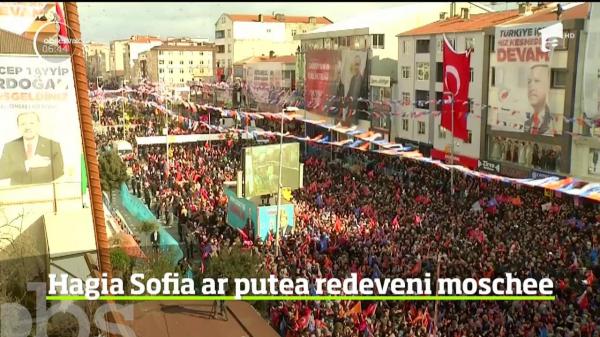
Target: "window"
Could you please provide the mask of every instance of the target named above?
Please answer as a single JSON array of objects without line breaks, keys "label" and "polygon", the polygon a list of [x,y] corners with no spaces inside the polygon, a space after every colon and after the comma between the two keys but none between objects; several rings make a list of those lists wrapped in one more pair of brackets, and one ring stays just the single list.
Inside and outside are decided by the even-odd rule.
[{"label": "window", "polygon": [[440,139],[445,139],[446,137],[447,132],[445,128],[444,128],[440,125],[439,124],[438,131],[438,135]]},{"label": "window", "polygon": [[184,69],[180,69],[180,73],[183,74],[184,73]]},{"label": "window", "polygon": [[405,79],[409,79],[410,77],[410,67],[408,66],[402,66],[401,68],[402,78]]},{"label": "window", "polygon": [[217,53],[225,53],[225,46],[223,45],[217,45]]},{"label": "window", "polygon": [[164,69],[160,68],[162,69],[159,69],[159,73],[164,73]]},{"label": "window", "polygon": [[183,83],[184,81],[184,79],[182,78],[180,78],[180,82]]},{"label": "window", "polygon": [[182,51],[180,51],[179,54],[181,56],[183,56],[184,52]]},{"label": "window", "polygon": [[430,75],[429,77],[430,69],[429,63],[425,62],[419,62],[415,65],[417,65],[417,80],[425,81],[429,81]]},{"label": "window", "polygon": [[269,28],[267,28],[266,31],[267,33],[271,33],[271,29]]},{"label": "window", "polygon": [[372,45],[373,49],[384,49],[384,34],[373,34],[372,37]]},{"label": "window", "polygon": [[436,65],[436,82],[440,82],[439,83],[443,82],[443,62],[437,62]]},{"label": "window", "polygon": [[173,61],[171,60],[169,60],[169,65],[172,65],[173,63]]},{"label": "window", "polygon": [[163,55],[163,51],[161,49],[158,54],[161,55]]},{"label": "window", "polygon": [[473,83],[474,81],[474,68],[471,67],[470,70],[470,82]]},{"label": "window", "polygon": [[164,64],[164,60],[159,60],[158,63],[159,65],[163,65]]},{"label": "window", "polygon": [[403,41],[402,44],[403,52],[404,56],[407,52],[407,41]]},{"label": "window", "polygon": [[227,37],[230,38],[232,37],[231,33],[231,29],[228,29],[227,32]]},{"label": "window", "polygon": [[182,59],[180,62],[180,65],[183,65],[184,63],[184,62]]},{"label": "window", "polygon": [[491,52],[495,52],[495,37],[496,36],[492,35],[491,34],[490,39]]},{"label": "window", "polygon": [[455,38],[448,38],[448,40],[453,49],[457,50],[456,49],[456,42]]},{"label": "window", "polygon": [[189,63],[191,65],[193,65],[193,60],[190,60]]},{"label": "window", "polygon": [[295,29],[294,28],[291,32],[292,37],[296,35],[297,34],[297,30]]},{"label": "window", "polygon": [[472,132],[471,130],[467,130],[468,132],[468,137],[466,141],[463,143],[467,144],[471,144],[472,142]]},{"label": "window", "polygon": [[491,80],[491,87],[495,87],[495,82],[496,74],[495,67],[491,67],[491,76],[490,74]]},{"label": "window", "polygon": [[172,74],[174,73],[174,70],[173,69],[169,69],[169,73]]},{"label": "window", "polygon": [[468,98],[468,109],[467,113],[473,113],[474,104],[474,100],[472,98]]},{"label": "window", "polygon": [[402,95],[402,99],[403,105],[409,105],[411,104],[410,99],[410,93],[408,92],[403,92]]},{"label": "window", "polygon": [[202,59],[200,62],[200,65],[203,65],[204,63],[204,62]]},{"label": "window", "polygon": [[417,40],[416,45],[416,53],[429,53],[429,50],[430,40]]},{"label": "window", "polygon": [[422,109],[429,109],[429,93],[428,91],[420,90],[416,90],[415,101],[416,99],[416,107]]},{"label": "window", "polygon": [[554,68],[552,69],[551,70],[551,78],[552,88],[564,88],[566,87],[567,77],[567,69],[558,69]]},{"label": "window", "polygon": [[425,122],[421,121],[419,121],[418,124],[418,134],[422,135],[425,134]]},{"label": "window", "polygon": [[221,19],[221,23],[224,24],[226,21],[226,19],[224,15]]},{"label": "window", "polygon": [[202,56],[203,56],[203,52],[200,52],[199,55]]},{"label": "window", "polygon": [[465,50],[474,49],[474,38],[465,38]]},{"label": "window", "polygon": [[408,124],[408,119],[403,119],[402,122],[402,127],[403,131],[408,131],[408,127],[409,123]]}]

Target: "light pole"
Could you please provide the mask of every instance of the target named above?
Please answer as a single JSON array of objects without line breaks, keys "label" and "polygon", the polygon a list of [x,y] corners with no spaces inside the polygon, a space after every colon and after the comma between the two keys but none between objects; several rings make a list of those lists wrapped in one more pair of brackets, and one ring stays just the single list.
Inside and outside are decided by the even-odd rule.
[{"label": "light pole", "polygon": [[[455,142],[454,131],[454,105],[455,97],[453,92],[448,91],[444,91],[443,94],[445,95],[449,95],[450,97],[451,111],[451,132],[452,136],[451,141],[451,165],[454,165],[454,146]],[[450,167],[451,179],[451,194],[453,197],[454,193],[454,169]]]},{"label": "light pole", "polygon": [[284,122],[285,110],[282,110],[281,115],[280,143],[279,152],[279,165],[278,188],[278,193],[276,213],[276,240],[275,244],[276,252],[276,256],[279,256],[280,252],[279,242],[280,228],[280,215],[281,201],[282,175],[283,139],[283,126]]}]

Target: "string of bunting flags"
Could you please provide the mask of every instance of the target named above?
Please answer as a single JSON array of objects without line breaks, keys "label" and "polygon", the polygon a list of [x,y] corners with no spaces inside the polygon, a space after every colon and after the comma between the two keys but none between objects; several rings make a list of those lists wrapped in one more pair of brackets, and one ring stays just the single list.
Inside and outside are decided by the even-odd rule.
[{"label": "string of bunting flags", "polygon": [[[288,121],[296,120],[323,128],[329,132],[337,132],[352,137],[347,139],[333,142],[329,135],[322,133],[313,138],[296,136],[289,133],[284,133],[283,137],[313,144],[352,148],[364,152],[369,151],[390,156],[397,156],[435,165],[446,170],[455,169],[469,175],[484,179],[495,180],[520,185],[542,188],[553,191],[558,195],[562,193],[574,196],[600,201],[600,183],[590,183],[573,178],[550,177],[541,179],[520,179],[505,177],[473,170],[460,165],[451,165],[424,156],[413,147],[387,141],[378,132],[359,130],[357,126],[347,127],[329,124],[322,120],[310,120],[296,113],[286,113],[248,112],[232,110],[206,104],[198,104],[184,101],[184,105],[190,108],[194,106],[204,110],[210,109],[221,112],[221,117],[228,118],[236,118],[241,121],[267,118],[273,120],[279,120],[283,118]],[[235,132],[244,136],[261,137],[280,137],[282,133],[274,131],[254,130],[250,131],[246,128],[238,128],[213,125],[204,120],[195,120],[178,114],[158,103],[153,101],[143,101],[127,97],[115,97],[114,101],[125,100],[150,106],[176,120],[192,131],[196,131],[199,125],[203,126],[220,133],[226,133]]]},{"label": "string of bunting flags", "polygon": [[[414,118],[431,115],[438,118],[441,114],[441,110],[427,110],[429,104],[435,104],[450,103],[441,99],[419,100],[392,100],[378,101],[361,98],[357,101],[368,103],[368,110],[359,110],[377,118],[382,118],[396,116],[403,118],[409,117]],[[135,89],[127,86],[114,90],[104,90],[100,88],[90,92],[90,98],[104,98],[106,94],[122,94],[136,93],[141,95],[154,96],[159,103],[169,101],[173,103],[187,102],[177,95],[160,95],[157,85],[145,82]],[[477,107],[480,111],[489,110],[497,114],[516,115],[529,113],[526,112],[499,107],[470,100],[461,102],[465,105],[472,105],[467,114],[475,118],[482,119],[482,114],[473,112]],[[300,90],[286,91],[282,88],[282,92],[278,97],[276,104],[281,105],[287,103],[293,106],[310,110],[310,106],[306,106],[302,93]],[[596,119],[582,116],[569,118],[562,116],[563,121],[568,124],[577,123],[581,126],[600,127],[600,118]],[[212,84],[204,83],[193,85],[207,91],[214,89],[229,90],[234,89],[225,82]],[[330,96],[325,105],[334,114],[338,109],[340,98],[336,96]],[[524,125],[515,123],[510,125],[505,121],[496,120],[496,125],[502,124],[506,127],[522,130]],[[414,111],[401,111],[407,107],[414,107],[424,110]],[[352,102],[352,96],[342,99],[347,104]],[[583,134],[565,131],[569,135],[578,136]]]},{"label": "string of bunting flags", "polygon": [[[143,104],[161,109],[167,109],[163,104],[167,102],[175,104],[181,104],[192,113],[196,113],[201,110],[205,111],[209,109],[215,110],[220,112],[222,117],[231,117],[236,118],[242,122],[247,122],[246,119],[253,120],[265,118],[270,118],[271,113],[261,112],[246,112],[236,109],[228,109],[207,104],[200,104],[187,101],[175,96],[162,96],[155,92],[147,92],[149,97],[154,97],[156,101],[142,100],[126,96],[118,96],[108,97],[99,95],[91,96],[92,100],[103,103],[120,102],[126,102],[136,104]],[[417,118],[425,115],[432,114],[437,117],[441,114],[441,111],[413,111],[411,112],[403,112],[396,115],[403,117],[408,117]],[[563,117],[566,123],[571,123],[576,120],[582,124],[583,118],[570,118]],[[568,131],[564,131],[565,133],[575,137],[585,136],[586,134]],[[523,125],[515,125],[514,126],[522,129]],[[587,121],[585,124],[592,126],[591,122]],[[129,92],[138,92],[134,90]],[[480,118],[477,114],[475,117]],[[506,122],[503,123],[506,127]]]}]

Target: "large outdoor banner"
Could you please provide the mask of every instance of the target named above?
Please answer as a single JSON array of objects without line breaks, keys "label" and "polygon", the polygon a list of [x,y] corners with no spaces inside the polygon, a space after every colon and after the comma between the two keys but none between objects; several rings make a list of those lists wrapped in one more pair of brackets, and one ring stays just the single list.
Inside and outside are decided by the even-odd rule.
[{"label": "large outdoor banner", "polygon": [[349,50],[316,50],[307,52],[306,62],[305,102],[308,110],[315,113],[346,119],[356,113],[356,105],[360,97],[367,98],[367,88],[368,74],[365,74],[367,55],[367,51]]},{"label": "large outdoor banner", "polygon": [[20,223],[25,227],[40,216],[48,212],[68,210],[82,207],[81,169],[82,165],[82,143],[71,62],[69,56],[22,56],[0,55],[0,124],[2,128],[0,135],[0,201],[2,215],[9,221],[15,218],[21,218]]},{"label": "large outdoor banner", "polygon": [[321,114],[327,114],[327,111],[324,111],[325,105],[331,96],[335,96],[341,73],[341,56],[339,51],[327,50],[314,50],[307,52],[306,56],[305,75],[305,99],[306,107],[309,111]]},{"label": "large outdoor banner", "polygon": [[514,26],[502,26],[496,28],[495,39],[496,43],[495,50],[496,59],[494,84],[495,88],[489,98],[490,105],[488,122],[494,130],[498,130],[514,132],[524,132],[536,135],[543,135],[550,136],[562,134],[564,98],[564,90],[551,91],[551,60],[558,55],[556,51],[545,52],[541,50],[540,30],[553,23],[549,22]]},{"label": "large outdoor banner", "polygon": [[277,104],[282,86],[282,64],[278,62],[260,62],[246,65],[248,90],[250,95],[249,99],[257,103],[270,104]]},{"label": "large outdoor banner", "polygon": [[0,179],[2,187],[36,184],[67,183],[79,183],[81,178],[80,169],[82,149],[73,78],[69,57],[56,56],[66,62],[56,63],[45,62],[36,56],[0,56],[0,63],[5,70],[0,72],[0,112],[0,123],[3,127],[3,131],[0,135]]},{"label": "large outdoor banner", "polygon": [[583,134],[587,136],[600,136],[600,128],[595,127],[595,120],[600,119],[600,58],[597,56],[600,55],[600,6],[596,3],[591,3],[590,19],[587,23],[587,37],[585,57],[584,59],[582,105],[585,120],[585,124],[583,128]]}]

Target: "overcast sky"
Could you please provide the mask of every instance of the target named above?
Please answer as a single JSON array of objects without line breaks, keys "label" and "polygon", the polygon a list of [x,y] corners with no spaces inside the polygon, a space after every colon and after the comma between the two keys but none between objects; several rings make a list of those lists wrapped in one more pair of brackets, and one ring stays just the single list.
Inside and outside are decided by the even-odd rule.
[{"label": "overcast sky", "polygon": [[398,2],[355,2],[341,3],[327,2],[323,3],[281,2],[261,2],[187,3],[181,2],[159,3],[90,3],[80,2],[78,4],[82,32],[84,40],[88,41],[107,42],[111,40],[127,38],[132,35],[157,35],[162,38],[169,37],[205,37],[214,40],[214,25],[222,13],[251,14],[262,14],[282,13],[287,15],[325,16],[335,22],[343,20],[369,10],[402,6],[411,4]]}]

